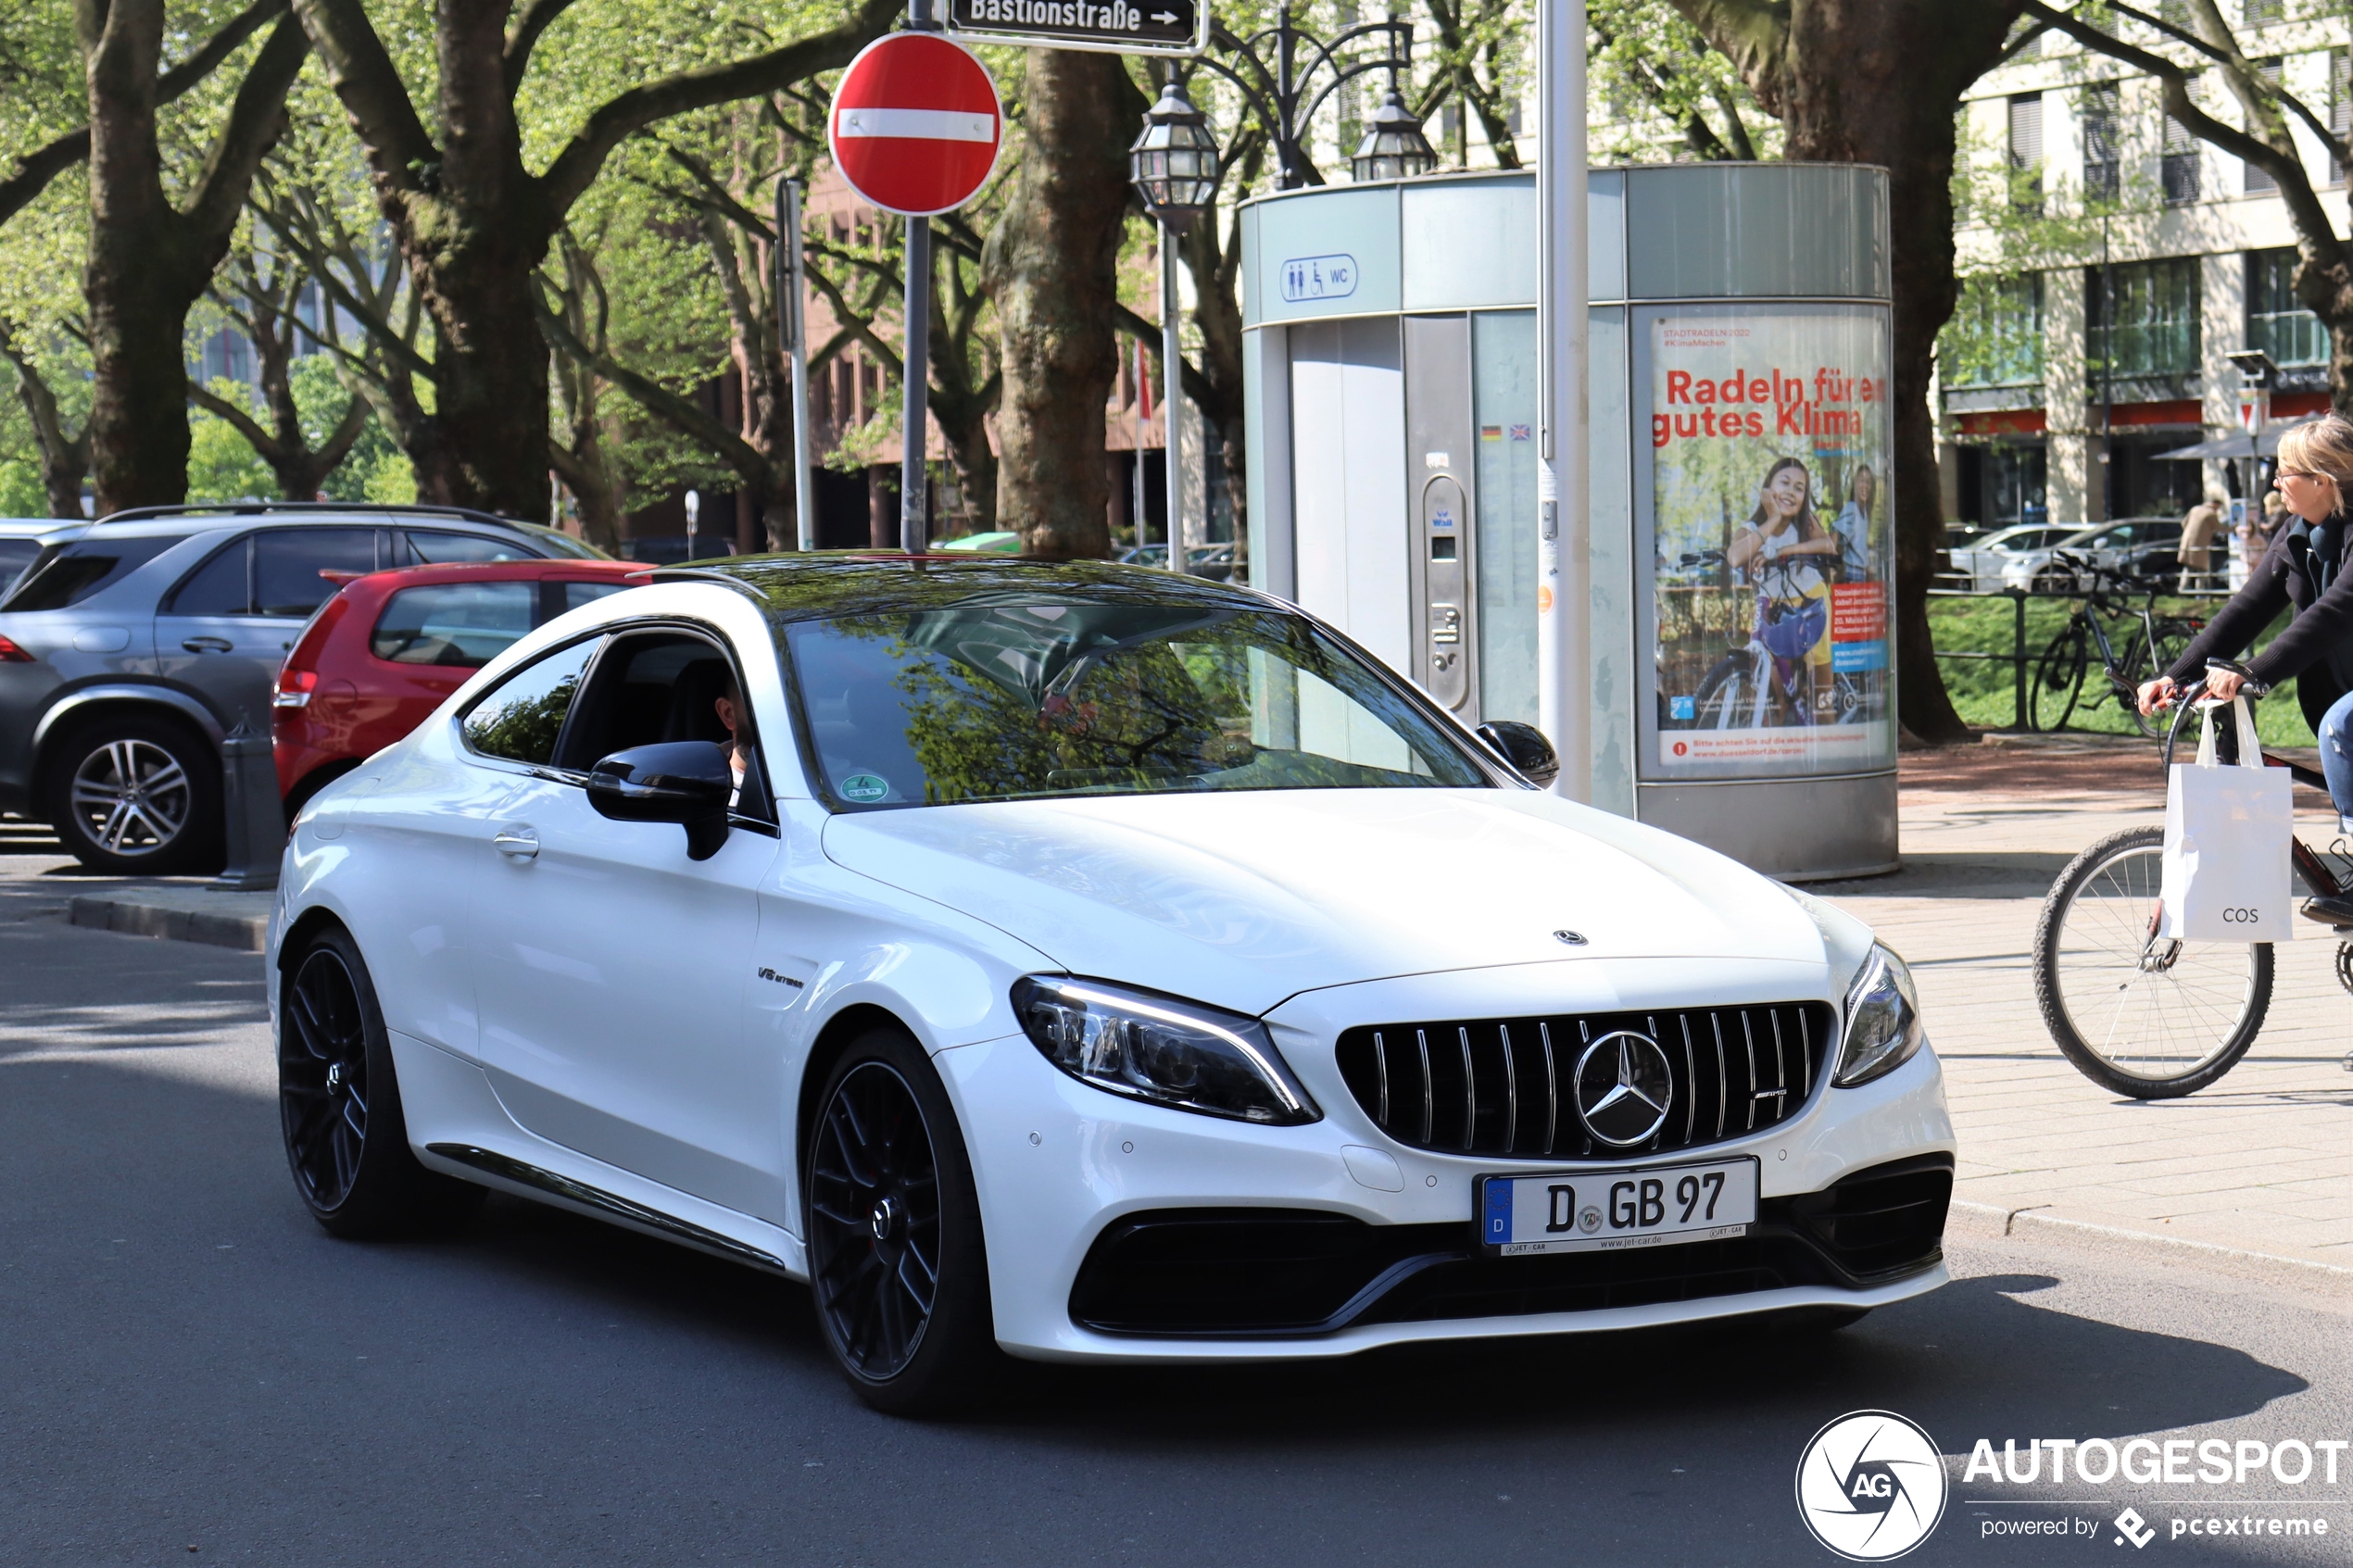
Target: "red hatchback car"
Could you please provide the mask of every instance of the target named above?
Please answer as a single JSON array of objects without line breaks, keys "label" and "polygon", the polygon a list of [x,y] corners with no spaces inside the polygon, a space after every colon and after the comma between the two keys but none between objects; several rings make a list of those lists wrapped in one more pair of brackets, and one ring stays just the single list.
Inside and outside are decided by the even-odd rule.
[{"label": "red hatchback car", "polygon": [[289,822],[318,789],[409,733],[477,670],[535,626],[644,579],[648,568],[635,562],[578,559],[522,559],[484,563],[428,566],[371,573],[351,579],[312,619],[283,666],[273,705],[274,760]]}]

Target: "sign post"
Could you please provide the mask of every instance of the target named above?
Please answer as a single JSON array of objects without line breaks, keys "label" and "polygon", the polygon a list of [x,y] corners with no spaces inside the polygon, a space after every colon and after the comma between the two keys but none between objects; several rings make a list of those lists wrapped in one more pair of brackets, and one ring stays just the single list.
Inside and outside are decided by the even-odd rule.
[{"label": "sign post", "polygon": [[927,351],[932,274],[929,217],[959,207],[978,193],[995,168],[1002,139],[1002,112],[992,80],[971,51],[934,31],[926,0],[911,0],[909,29],[872,43],[852,60],[835,93],[828,143],[836,168],[861,198],[906,219],[904,291],[901,544],[908,555],[920,555],[927,549]]},{"label": "sign post", "polygon": [[793,445],[797,547],[804,553],[817,548],[809,425],[810,407],[804,305],[805,268],[801,230],[801,188],[799,180],[781,178],[777,190],[776,313],[780,338],[789,361],[793,404]]},{"label": "sign post", "polygon": [[1551,0],[1539,7],[1540,202],[1539,379],[1538,719],[1561,762],[1554,791],[1579,801],[1592,799],[1590,475],[1588,409],[1588,305],[1586,84],[1586,10],[1584,0]]}]

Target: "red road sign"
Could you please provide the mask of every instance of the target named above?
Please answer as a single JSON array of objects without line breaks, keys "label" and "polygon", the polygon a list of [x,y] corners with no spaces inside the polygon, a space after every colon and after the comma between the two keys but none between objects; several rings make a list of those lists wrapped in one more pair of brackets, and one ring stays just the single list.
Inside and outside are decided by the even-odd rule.
[{"label": "red road sign", "polygon": [[982,63],[964,46],[935,33],[901,31],[872,43],[852,60],[835,93],[828,140],[835,165],[854,190],[877,207],[907,216],[927,216],[955,209],[977,194],[992,171],[1001,144],[1002,114],[993,82]]}]

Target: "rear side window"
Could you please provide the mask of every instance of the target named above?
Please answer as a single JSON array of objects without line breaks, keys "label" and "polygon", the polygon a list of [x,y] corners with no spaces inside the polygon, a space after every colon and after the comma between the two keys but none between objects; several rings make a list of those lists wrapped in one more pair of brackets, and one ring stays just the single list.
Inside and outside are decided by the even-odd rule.
[{"label": "rear side window", "polygon": [[592,637],[557,651],[517,671],[474,702],[460,721],[467,746],[481,755],[525,763],[549,764],[587,664],[599,641]]},{"label": "rear side window", "polygon": [[376,570],[376,544],[374,529],[301,528],[266,531],[254,534],[254,595],[258,614],[274,617],[308,618],[337,588],[320,575],[322,569],[364,573]]},{"label": "rear side window", "polygon": [[535,552],[517,542],[477,535],[412,530],[407,531],[408,553],[403,565],[508,561],[538,558]]},{"label": "rear side window", "polygon": [[371,650],[376,659],[409,664],[479,668],[532,629],[539,585],[526,581],[430,585],[403,589],[389,598],[371,635]]},{"label": "rear side window", "polygon": [[103,533],[46,548],[23,575],[0,608],[11,611],[54,610],[77,605],[138,569],[186,536],[106,537]]}]

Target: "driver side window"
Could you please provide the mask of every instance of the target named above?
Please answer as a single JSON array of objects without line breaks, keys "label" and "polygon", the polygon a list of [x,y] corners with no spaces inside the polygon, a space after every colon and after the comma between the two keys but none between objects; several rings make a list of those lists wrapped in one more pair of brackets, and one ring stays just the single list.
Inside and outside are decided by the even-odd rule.
[{"label": "driver side window", "polygon": [[706,741],[739,751],[745,767],[737,811],[765,821],[774,821],[749,704],[743,699],[736,665],[720,643],[700,633],[674,629],[651,629],[615,635],[598,660],[561,743],[557,765],[585,773],[602,758],[638,746],[686,741]]}]

